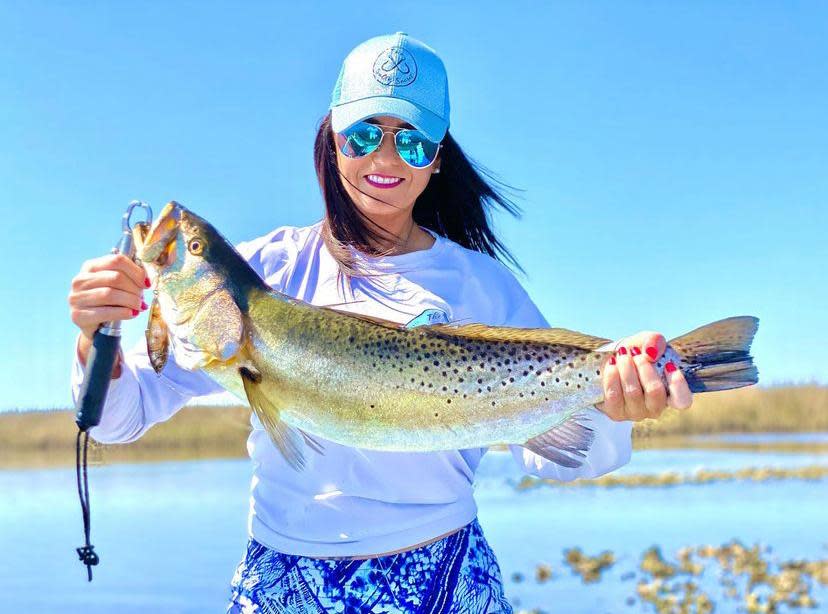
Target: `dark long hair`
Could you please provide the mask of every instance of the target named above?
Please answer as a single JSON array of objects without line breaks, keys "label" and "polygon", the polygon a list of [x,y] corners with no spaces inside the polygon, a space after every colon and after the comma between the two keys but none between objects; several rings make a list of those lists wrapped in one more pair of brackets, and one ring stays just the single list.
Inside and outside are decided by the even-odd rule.
[{"label": "dark long hair", "polygon": [[[468,158],[448,131],[440,149],[440,173],[431,175],[427,186],[414,205],[413,214],[414,222],[467,248],[487,254],[522,271],[520,265],[492,231],[489,218],[492,207],[498,207],[520,218],[520,208],[502,194],[503,188],[512,189],[495,178],[486,170]],[[377,224],[362,213],[345,190],[338,167],[330,112],[320,122],[314,145],[314,159],[317,176],[327,210],[322,225],[322,236],[329,251],[339,264],[341,272],[347,277],[367,274],[356,263],[349,246],[365,254],[377,256],[389,253],[394,244],[400,244],[402,240]],[[391,243],[392,247],[385,250],[375,247],[383,242]]]}]

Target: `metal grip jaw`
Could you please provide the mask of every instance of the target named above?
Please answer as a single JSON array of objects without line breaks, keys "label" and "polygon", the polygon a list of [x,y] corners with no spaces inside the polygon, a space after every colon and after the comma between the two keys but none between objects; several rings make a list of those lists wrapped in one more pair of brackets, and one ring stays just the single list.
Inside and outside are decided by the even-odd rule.
[{"label": "metal grip jaw", "polygon": [[[119,351],[121,330],[121,321],[110,321],[102,324],[94,336],[93,343],[88,356],[77,407],[76,422],[81,432],[99,424],[113,369]],[[122,217],[122,235],[117,245],[111,253],[120,253],[132,259],[135,252],[130,221],[131,216],[136,207],[146,210],[146,223],[151,224],[152,212],[150,206],[141,201],[132,201]]]},{"label": "metal grip jaw", "polygon": [[[87,568],[88,581],[92,581],[92,567],[99,564],[99,558],[90,541],[91,518],[87,471],[88,429],[99,424],[120,343],[120,321],[105,322],[96,332],[87,359],[84,377],[78,400],[76,422],[79,428],[76,441],[76,471],[78,492],[82,510],[84,529],[85,545],[76,549],[79,559]],[[152,211],[148,205],[140,201],[132,201],[125,212],[122,222],[122,236],[112,253],[120,253],[130,258],[134,258],[134,247],[130,217],[135,208],[144,208],[147,216],[146,224],[152,224]]]}]

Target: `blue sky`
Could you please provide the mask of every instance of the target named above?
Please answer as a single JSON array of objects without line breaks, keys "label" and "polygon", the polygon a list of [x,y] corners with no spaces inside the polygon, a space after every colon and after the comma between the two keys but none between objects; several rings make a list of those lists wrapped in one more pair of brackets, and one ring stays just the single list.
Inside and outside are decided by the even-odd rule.
[{"label": "blue sky", "polygon": [[[145,199],[157,209],[174,198],[208,219],[234,242],[256,237],[280,225],[305,225],[318,220],[322,209],[311,160],[314,129],[326,110],[342,59],[352,47],[371,36],[403,30],[433,46],[448,65],[453,135],[471,156],[521,191],[522,220],[497,215],[493,224],[528,272],[520,278],[551,324],[615,338],[644,329],[660,330],[669,338],[721,317],[751,313],[762,320],[754,348],[763,384],[828,380],[825,357],[828,177],[828,81],[826,77],[828,9],[821,3],[710,2],[530,3],[348,3],[100,3],[0,2],[0,200],[5,239],[0,244],[4,356],[0,379],[0,409],[71,406],[68,383],[75,330],[66,301],[70,282],[84,260],[106,253],[118,238],[121,213],[132,198]],[[144,316],[125,325],[125,344],[130,347],[143,336]]]}]

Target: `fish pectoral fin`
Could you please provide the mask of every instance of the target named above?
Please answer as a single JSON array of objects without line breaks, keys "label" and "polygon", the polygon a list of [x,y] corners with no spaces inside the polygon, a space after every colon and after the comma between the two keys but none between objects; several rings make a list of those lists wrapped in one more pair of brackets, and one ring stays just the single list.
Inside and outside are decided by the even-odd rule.
[{"label": "fish pectoral fin", "polygon": [[168,359],[170,342],[169,337],[169,330],[161,314],[160,305],[157,298],[154,298],[151,304],[145,336],[147,343],[147,352],[152,366],[156,373],[160,373],[164,367]]},{"label": "fish pectoral fin", "polygon": [[561,424],[529,440],[521,445],[546,459],[568,468],[576,468],[581,466],[586,455],[594,440],[594,430],[581,423],[589,420],[586,413],[574,415],[569,419]]},{"label": "fish pectoral fin", "polygon": [[252,365],[239,366],[239,372],[250,405],[265,428],[274,444],[293,468],[298,471],[302,470],[306,464],[303,448],[306,446],[318,453],[324,453],[321,444],[305,432],[291,427],[279,418],[281,407],[278,402],[267,395],[262,384],[263,378],[261,372]]}]

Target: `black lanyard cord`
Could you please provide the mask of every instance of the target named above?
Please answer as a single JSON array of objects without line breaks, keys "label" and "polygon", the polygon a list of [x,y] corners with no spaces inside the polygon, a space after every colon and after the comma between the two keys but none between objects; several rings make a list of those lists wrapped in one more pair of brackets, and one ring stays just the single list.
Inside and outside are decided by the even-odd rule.
[{"label": "black lanyard cord", "polygon": [[[90,531],[91,527],[90,514],[90,506],[87,471],[88,432],[79,430],[76,441],[76,468],[78,492],[82,510],[85,539],[85,545],[76,549],[80,560],[87,566],[88,576],[88,581],[92,581],[92,566],[99,564],[99,558],[90,542]],[[83,446],[83,453],[81,459],[81,439],[84,435]]]}]

